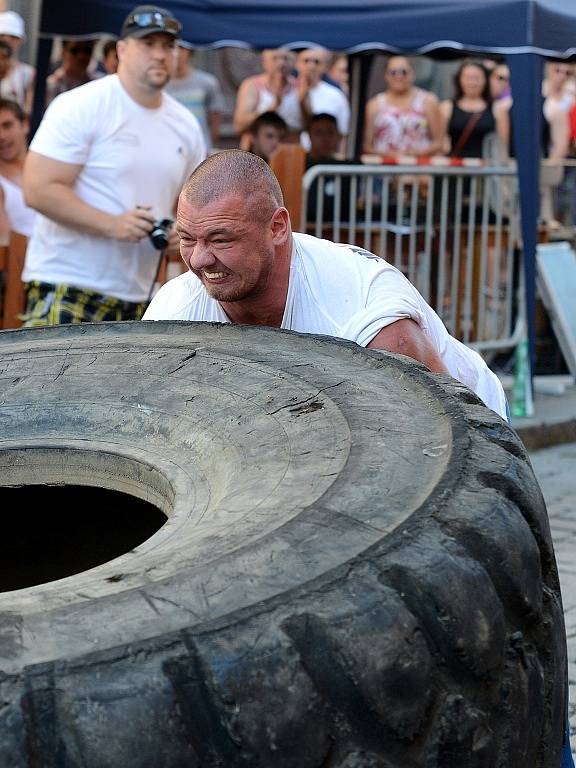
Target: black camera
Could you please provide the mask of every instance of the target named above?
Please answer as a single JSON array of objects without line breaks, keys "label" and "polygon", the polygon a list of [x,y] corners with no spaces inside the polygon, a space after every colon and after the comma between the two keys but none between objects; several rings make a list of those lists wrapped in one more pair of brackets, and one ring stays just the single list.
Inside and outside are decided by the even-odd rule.
[{"label": "black camera", "polygon": [[166,219],[155,221],[153,224],[153,229],[149,232],[149,237],[155,249],[160,250],[164,250],[168,245],[169,239],[169,235],[173,222],[171,219],[166,218]]}]

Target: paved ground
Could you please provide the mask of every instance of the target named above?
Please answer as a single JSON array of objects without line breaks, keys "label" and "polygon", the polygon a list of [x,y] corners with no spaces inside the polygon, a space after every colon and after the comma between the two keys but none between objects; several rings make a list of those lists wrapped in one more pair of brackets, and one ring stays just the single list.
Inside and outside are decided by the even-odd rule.
[{"label": "paved ground", "polygon": [[569,710],[572,735],[572,750],[576,755],[576,443],[568,443],[530,453],[533,467],[539,481],[547,504],[561,582],[566,626],[568,649],[570,694],[570,705]]}]

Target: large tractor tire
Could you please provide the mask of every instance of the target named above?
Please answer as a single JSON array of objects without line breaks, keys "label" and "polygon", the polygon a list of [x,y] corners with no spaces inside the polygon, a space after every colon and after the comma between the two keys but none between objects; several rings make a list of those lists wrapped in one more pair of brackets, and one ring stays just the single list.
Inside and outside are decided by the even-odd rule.
[{"label": "large tractor tire", "polygon": [[[0,333],[0,490],[14,500],[2,510],[4,525],[23,523],[16,572],[5,578],[0,596],[0,766],[28,768],[559,768],[565,718],[566,649],[559,583],[545,506],[523,447],[509,427],[466,388],[403,357],[364,350],[351,343],[266,329],[190,323],[110,323]],[[49,582],[26,551],[26,538],[41,524],[42,538],[55,526],[62,537],[74,522],[85,532],[104,518],[105,538],[115,546],[124,504],[111,514],[95,501],[97,490],[151,503],[168,518],[152,536],[141,527],[141,512],[132,519],[137,545],[126,542],[119,552],[78,555],[79,543],[61,548]],[[50,507],[50,492],[76,487],[76,500]],[[35,503],[18,503],[31,488],[37,492]]]}]

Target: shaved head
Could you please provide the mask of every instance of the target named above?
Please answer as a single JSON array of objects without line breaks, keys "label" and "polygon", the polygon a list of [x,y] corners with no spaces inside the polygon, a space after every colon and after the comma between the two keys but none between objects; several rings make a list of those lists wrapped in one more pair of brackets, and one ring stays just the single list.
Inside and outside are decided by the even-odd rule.
[{"label": "shaved head", "polygon": [[284,205],[282,192],[276,177],[266,162],[256,155],[240,150],[228,150],[211,155],[198,166],[190,176],[183,187],[181,197],[196,208],[202,208],[214,201],[227,197],[239,197],[251,203],[258,201],[258,207],[266,217],[275,210]]}]

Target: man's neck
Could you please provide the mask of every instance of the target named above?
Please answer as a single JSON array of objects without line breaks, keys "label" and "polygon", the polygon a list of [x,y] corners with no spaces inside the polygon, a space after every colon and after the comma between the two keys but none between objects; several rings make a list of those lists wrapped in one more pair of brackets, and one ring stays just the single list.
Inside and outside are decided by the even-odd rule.
[{"label": "man's neck", "polygon": [[151,109],[155,109],[160,107],[162,103],[162,90],[141,87],[132,81],[123,73],[118,70],[118,77],[124,89],[133,101],[146,108]]},{"label": "man's neck", "polygon": [[310,90],[314,89],[318,86],[321,81],[321,77],[317,77],[307,78],[305,76],[301,76],[301,79],[307,80],[306,81]]},{"label": "man's neck", "polygon": [[7,161],[0,160],[0,175],[19,184],[21,180],[26,153],[24,149],[17,158]]},{"label": "man's neck", "polygon": [[88,80],[88,75],[85,69],[67,65],[62,67],[62,70],[65,76],[71,80]]},{"label": "man's neck", "polygon": [[182,80],[188,77],[192,72],[192,68],[188,65],[181,68],[177,68],[172,76],[171,80]]}]

